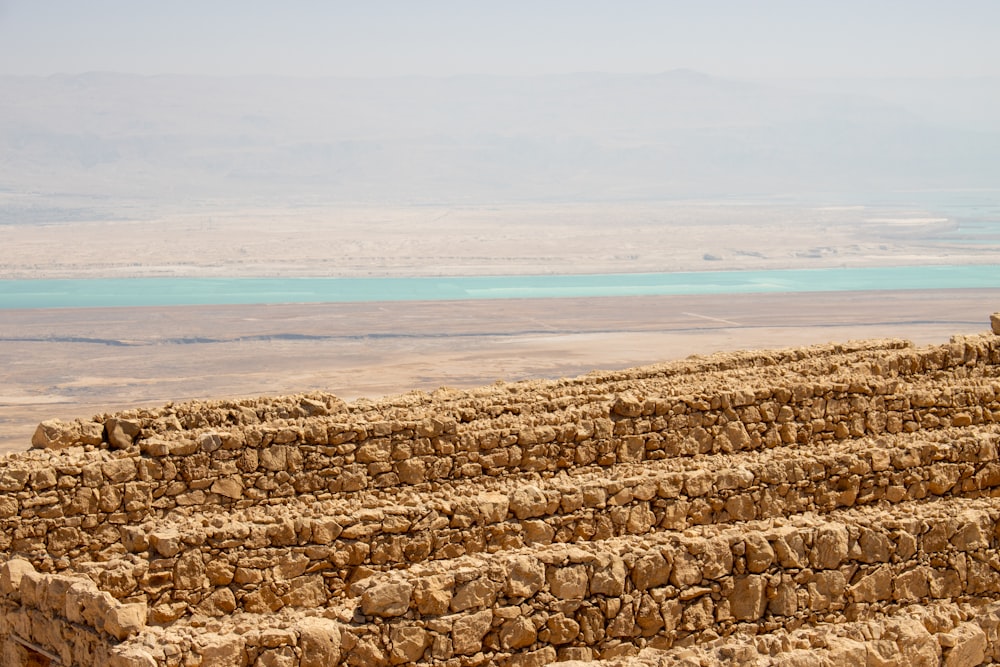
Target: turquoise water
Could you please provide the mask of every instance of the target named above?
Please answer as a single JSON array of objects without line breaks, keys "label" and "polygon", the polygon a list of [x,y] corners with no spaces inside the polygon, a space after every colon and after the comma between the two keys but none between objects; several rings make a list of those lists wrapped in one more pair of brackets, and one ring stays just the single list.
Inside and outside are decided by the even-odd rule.
[{"label": "turquoise water", "polygon": [[323,303],[466,300],[532,298],[818,292],[869,290],[949,289],[960,288],[1000,288],[1000,265],[966,266],[903,267],[672,273],[414,278],[151,278],[67,280],[0,280],[0,309],[306,303]]}]

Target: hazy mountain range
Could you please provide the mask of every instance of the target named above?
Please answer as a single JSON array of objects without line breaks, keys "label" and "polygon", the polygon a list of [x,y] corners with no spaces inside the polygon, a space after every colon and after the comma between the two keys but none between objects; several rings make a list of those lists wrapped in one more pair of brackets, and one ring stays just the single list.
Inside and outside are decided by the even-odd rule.
[{"label": "hazy mountain range", "polygon": [[1000,79],[738,81],[682,70],[653,75],[581,74],[529,77],[466,76],[445,78],[324,78],[145,76],[108,73],[0,78],[0,192],[8,195],[3,221],[45,214],[39,200],[67,195],[144,201],[153,205],[205,199],[242,199],[283,204],[340,201],[432,203],[639,199],[865,193],[900,190],[996,187],[1000,180]]}]

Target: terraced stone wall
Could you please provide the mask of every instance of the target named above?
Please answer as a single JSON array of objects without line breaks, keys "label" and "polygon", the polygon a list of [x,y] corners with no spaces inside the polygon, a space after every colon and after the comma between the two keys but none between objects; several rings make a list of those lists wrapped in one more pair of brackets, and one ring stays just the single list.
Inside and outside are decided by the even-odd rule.
[{"label": "terraced stone wall", "polygon": [[[707,454],[763,450],[773,447],[1000,422],[1000,348],[993,337],[980,337],[925,351],[885,348],[875,370],[888,376],[854,376],[853,382],[802,381],[781,386],[759,385],[685,396],[645,392],[640,380],[625,382],[620,391],[587,393],[587,388],[604,389],[603,378],[580,382],[555,400],[516,390],[444,404],[420,419],[413,419],[413,408],[374,405],[329,416],[302,417],[233,428],[183,430],[175,414],[106,417],[104,442],[87,452],[32,452],[10,456],[0,476],[0,550],[34,556],[46,570],[66,567],[75,557],[115,546],[122,525],[136,525],[169,512],[220,506],[233,509],[273,504],[295,496],[321,501],[368,489],[388,489],[529,472],[544,473],[594,464],[607,466]],[[124,422],[134,434],[119,451],[106,438]],[[313,412],[330,411],[325,403],[303,399]],[[684,482],[689,499],[698,497],[696,480]],[[976,473],[986,477],[996,473],[989,467]]]},{"label": "terraced stone wall", "polygon": [[[814,623],[860,621],[909,605],[998,596],[998,515],[990,499],[1000,494],[998,336],[975,336],[920,350],[893,340],[768,353],[743,353],[555,382],[496,385],[467,393],[448,390],[349,405],[325,395],[174,406],[40,426],[33,451],[9,456],[0,470],[0,548],[7,562],[0,571],[0,629],[8,656],[59,655],[65,664],[210,665],[230,654],[239,666],[331,664],[333,654],[348,664],[544,664],[559,659],[611,658],[747,632],[767,633]],[[931,499],[947,500],[946,510],[916,504]]]}]

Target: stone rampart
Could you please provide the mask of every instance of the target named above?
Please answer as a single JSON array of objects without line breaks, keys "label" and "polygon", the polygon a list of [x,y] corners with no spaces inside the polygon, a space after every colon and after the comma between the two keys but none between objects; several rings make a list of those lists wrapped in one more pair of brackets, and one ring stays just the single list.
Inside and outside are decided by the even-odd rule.
[{"label": "stone rampart", "polygon": [[1000,337],[984,334],[918,350],[901,341],[880,341],[773,352],[739,353],[568,380],[497,385],[469,392],[449,390],[347,404],[327,395],[181,405],[40,425],[32,451],[8,456],[0,470],[0,616],[8,663],[58,658],[65,664],[157,665],[480,664],[544,664],[558,660],[666,656],[681,645],[709,646],[728,637],[777,633],[822,623],[875,621],[911,604],[986,602],[1000,595],[995,497],[1000,495]]}]

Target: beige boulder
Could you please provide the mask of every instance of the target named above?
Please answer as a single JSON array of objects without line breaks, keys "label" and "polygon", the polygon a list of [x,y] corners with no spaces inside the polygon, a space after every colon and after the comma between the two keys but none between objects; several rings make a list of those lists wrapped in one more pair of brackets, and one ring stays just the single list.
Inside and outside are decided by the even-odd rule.
[{"label": "beige boulder", "polygon": [[104,425],[96,422],[85,422],[78,420],[71,422],[66,422],[56,419],[41,421],[32,437],[31,442],[33,448],[40,449],[60,449],[75,445],[99,445],[103,442],[104,430]]},{"label": "beige boulder", "polygon": [[376,616],[385,618],[400,616],[406,613],[409,608],[413,588],[410,584],[403,582],[387,582],[374,585],[363,592],[361,599],[361,605],[362,613],[367,616]]}]

